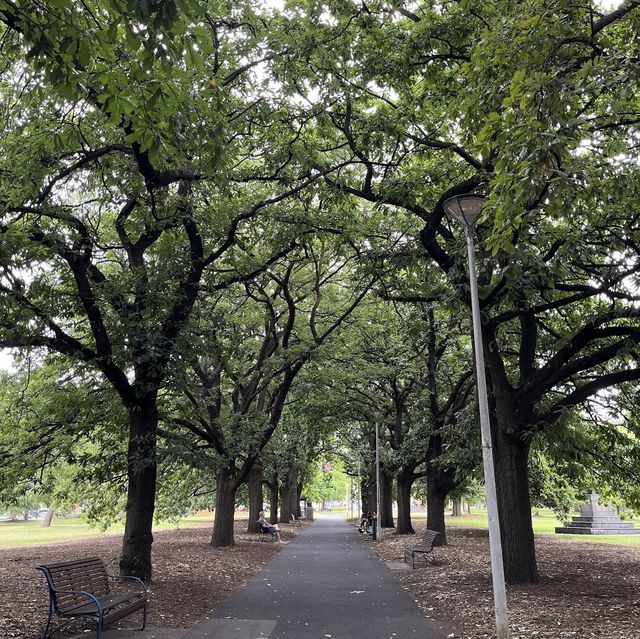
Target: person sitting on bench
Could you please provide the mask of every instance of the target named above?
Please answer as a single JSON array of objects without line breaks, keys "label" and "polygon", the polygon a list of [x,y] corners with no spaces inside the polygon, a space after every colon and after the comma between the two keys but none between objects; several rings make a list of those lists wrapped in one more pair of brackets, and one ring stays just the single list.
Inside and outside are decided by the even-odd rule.
[{"label": "person sitting on bench", "polygon": [[264,511],[260,511],[259,514],[258,524],[264,532],[267,532],[271,534],[275,534],[276,538],[279,543],[284,543],[280,536],[280,530],[277,524],[273,525],[266,521]]},{"label": "person sitting on bench", "polygon": [[370,534],[371,530],[372,517],[372,513],[370,511],[365,515],[363,514],[360,520],[358,532]]}]

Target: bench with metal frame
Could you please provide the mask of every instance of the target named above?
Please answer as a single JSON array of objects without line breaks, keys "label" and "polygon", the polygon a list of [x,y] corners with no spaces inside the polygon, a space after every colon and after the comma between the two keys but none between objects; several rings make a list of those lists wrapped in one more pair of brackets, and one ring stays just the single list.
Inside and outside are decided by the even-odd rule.
[{"label": "bench with metal frame", "polygon": [[404,546],[404,562],[408,564],[407,557],[411,557],[412,568],[415,569],[415,561],[416,555],[424,557],[425,564],[429,555],[432,563],[434,563],[433,549],[435,540],[440,534],[439,532],[427,529],[419,543],[414,545],[406,544]]},{"label": "bench with metal frame", "polygon": [[302,521],[306,519],[302,517],[298,518],[292,513],[290,515],[290,524],[295,525],[301,526],[302,525]]},{"label": "bench with metal frame", "polygon": [[277,537],[279,531],[271,527],[267,527],[257,522],[259,527],[260,531],[261,540],[265,540],[266,542],[266,537],[262,537],[262,535],[268,535],[271,542],[276,541]]},{"label": "bench with metal frame", "polygon": [[[49,591],[49,613],[43,639],[48,639],[54,634],[75,620],[85,620],[94,624],[96,631],[95,639],[100,639],[103,628],[130,615],[141,609],[143,615],[141,631],[146,625],[148,598],[146,585],[141,579],[130,576],[119,576],[109,574],[102,559],[95,557],[77,560],[37,566],[45,575]],[[110,580],[121,581],[130,581],[136,586],[135,590],[120,593],[111,591]],[[49,631],[54,615],[64,620],[62,624]]]}]

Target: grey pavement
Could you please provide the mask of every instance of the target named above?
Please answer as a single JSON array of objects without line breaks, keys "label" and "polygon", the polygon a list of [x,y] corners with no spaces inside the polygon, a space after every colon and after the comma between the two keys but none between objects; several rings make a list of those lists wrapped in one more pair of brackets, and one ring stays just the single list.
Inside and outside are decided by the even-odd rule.
[{"label": "grey pavement", "polygon": [[393,577],[392,571],[375,557],[365,541],[357,535],[344,519],[323,519],[315,521],[290,543],[245,587],[237,591],[216,610],[210,619],[203,621],[187,633],[183,639],[206,639],[216,637],[228,639],[257,639],[265,636],[271,639],[392,639],[397,638],[444,639],[444,634],[425,618],[416,604]]},{"label": "grey pavement", "polygon": [[426,619],[416,604],[393,577],[392,570],[401,569],[401,565],[386,565],[378,560],[370,549],[370,543],[357,535],[344,519],[321,519],[314,522],[292,541],[244,587],[237,591],[209,616],[189,630],[149,629],[144,632],[111,630],[103,635],[104,639],[367,639],[444,639],[445,635]]}]

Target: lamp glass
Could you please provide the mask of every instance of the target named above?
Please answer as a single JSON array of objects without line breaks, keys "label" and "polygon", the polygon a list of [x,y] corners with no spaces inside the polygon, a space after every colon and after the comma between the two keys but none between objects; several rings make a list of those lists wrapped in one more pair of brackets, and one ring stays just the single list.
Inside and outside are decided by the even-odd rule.
[{"label": "lamp glass", "polygon": [[481,213],[486,202],[483,196],[475,194],[461,194],[448,199],[443,203],[443,207],[446,213],[453,217],[457,220],[468,225],[473,225]]}]

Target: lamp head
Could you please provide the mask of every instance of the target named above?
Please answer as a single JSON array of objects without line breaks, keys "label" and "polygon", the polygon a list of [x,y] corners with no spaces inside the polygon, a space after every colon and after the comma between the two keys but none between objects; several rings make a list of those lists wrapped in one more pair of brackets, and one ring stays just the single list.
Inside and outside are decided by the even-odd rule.
[{"label": "lamp head", "polygon": [[485,198],[479,194],[463,194],[457,195],[448,199],[443,203],[443,207],[446,213],[460,222],[468,226],[472,226],[481,213],[486,202]]}]

